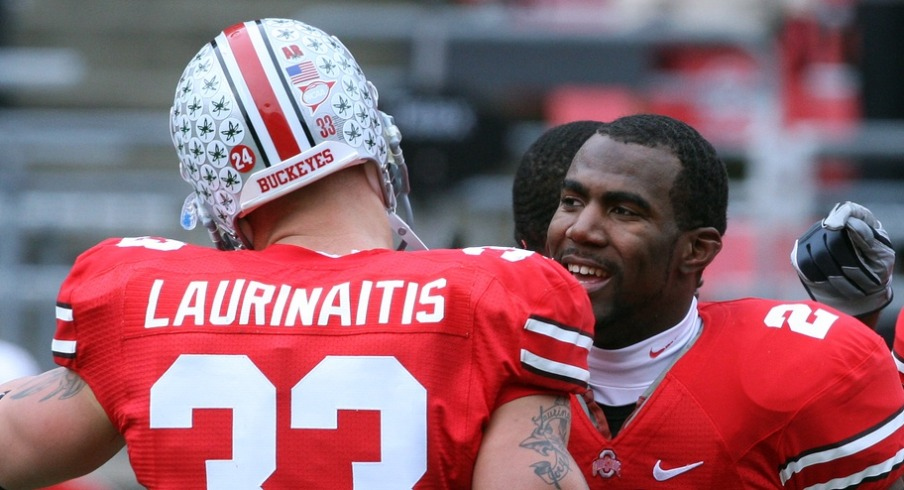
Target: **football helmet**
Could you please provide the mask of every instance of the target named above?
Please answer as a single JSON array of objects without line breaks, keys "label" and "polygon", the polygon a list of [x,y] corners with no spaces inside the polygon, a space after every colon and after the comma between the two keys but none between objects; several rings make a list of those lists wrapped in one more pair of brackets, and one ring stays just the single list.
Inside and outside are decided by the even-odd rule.
[{"label": "football helmet", "polygon": [[300,21],[285,19],[263,19],[236,24],[221,32],[192,58],[178,82],[170,115],[171,136],[180,161],[181,177],[194,187],[183,206],[181,225],[190,230],[200,221],[210,232],[215,245],[224,250],[252,247],[238,229],[237,220],[259,206],[351,165],[374,163],[380,170],[383,199],[394,231],[400,239],[400,248],[426,248],[395,210],[409,211],[407,170],[399,144],[402,137],[392,118],[378,109],[378,94],[346,47],[335,37]]}]

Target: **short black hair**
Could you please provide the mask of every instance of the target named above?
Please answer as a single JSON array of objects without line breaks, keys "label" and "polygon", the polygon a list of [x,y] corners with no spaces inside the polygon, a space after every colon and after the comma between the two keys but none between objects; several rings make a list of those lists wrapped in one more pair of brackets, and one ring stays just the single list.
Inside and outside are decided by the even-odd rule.
[{"label": "short black hair", "polygon": [[641,145],[647,147],[664,147],[677,157],[682,167],[677,176],[670,191],[670,198],[678,228],[684,231],[700,227],[713,227],[723,236],[727,226],[728,178],[725,164],[718,156],[712,144],[690,125],[668,116],[653,114],[636,114],[622,117],[599,127],[597,132],[619,142]]},{"label": "short black hair", "polygon": [[563,180],[576,153],[586,141],[604,123],[590,120],[581,120],[561,124],[547,129],[528,149],[522,158],[516,171],[512,189],[512,198],[514,221],[514,238],[517,245],[536,252],[545,253],[547,230],[550,222],[559,204]]}]

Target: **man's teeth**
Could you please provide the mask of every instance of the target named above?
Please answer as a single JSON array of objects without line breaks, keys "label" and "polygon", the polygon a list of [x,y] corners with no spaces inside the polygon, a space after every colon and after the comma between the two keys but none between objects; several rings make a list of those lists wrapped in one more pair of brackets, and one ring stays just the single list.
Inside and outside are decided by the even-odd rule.
[{"label": "man's teeth", "polygon": [[570,272],[574,274],[587,275],[593,275],[597,277],[602,277],[604,272],[600,269],[589,267],[585,265],[580,265],[570,264],[566,267]]}]

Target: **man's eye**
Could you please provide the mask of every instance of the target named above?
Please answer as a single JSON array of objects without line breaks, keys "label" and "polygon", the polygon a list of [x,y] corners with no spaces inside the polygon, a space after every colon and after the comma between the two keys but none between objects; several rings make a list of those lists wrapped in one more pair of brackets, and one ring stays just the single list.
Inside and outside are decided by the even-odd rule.
[{"label": "man's eye", "polygon": [[575,206],[579,204],[578,200],[572,197],[567,196],[563,196],[560,201],[560,204],[567,207],[571,207]]}]

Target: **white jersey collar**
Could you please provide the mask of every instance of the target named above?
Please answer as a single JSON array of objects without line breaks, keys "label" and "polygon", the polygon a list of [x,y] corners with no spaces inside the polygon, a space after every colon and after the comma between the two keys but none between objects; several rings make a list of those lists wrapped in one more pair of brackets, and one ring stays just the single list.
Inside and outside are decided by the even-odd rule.
[{"label": "white jersey collar", "polygon": [[697,306],[697,301],[695,297],[686,315],[678,324],[652,337],[625,348],[610,350],[592,347],[589,356],[590,382],[596,402],[609,406],[621,406],[635,403],[666,369],[672,365],[696,337],[701,327]]}]

